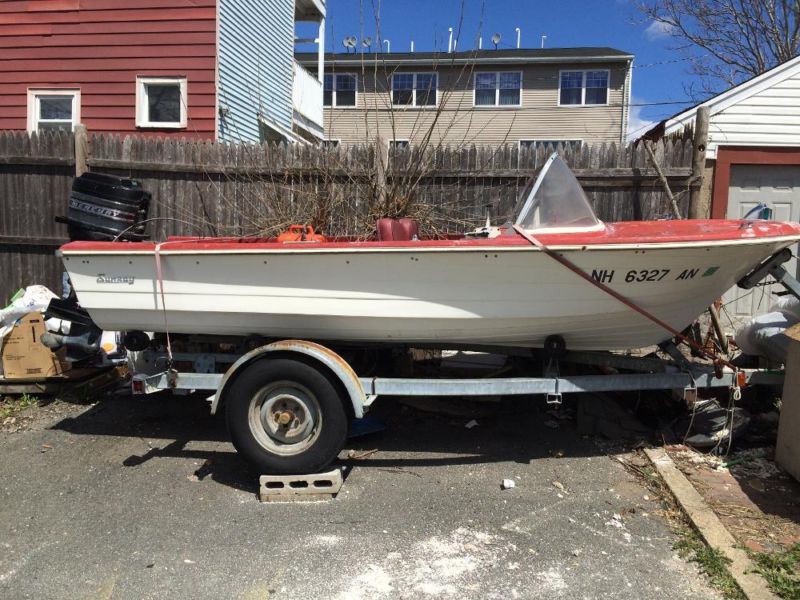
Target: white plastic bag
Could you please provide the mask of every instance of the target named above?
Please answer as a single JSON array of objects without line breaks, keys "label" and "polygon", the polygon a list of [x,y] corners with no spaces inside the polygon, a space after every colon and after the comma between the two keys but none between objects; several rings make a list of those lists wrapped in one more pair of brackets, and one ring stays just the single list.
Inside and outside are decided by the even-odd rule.
[{"label": "white plastic bag", "polygon": [[52,299],[58,297],[46,287],[41,285],[34,285],[26,288],[24,294],[6,307],[0,310],[0,338],[4,337],[11,329],[16,321],[27,313],[35,311],[44,311]]}]

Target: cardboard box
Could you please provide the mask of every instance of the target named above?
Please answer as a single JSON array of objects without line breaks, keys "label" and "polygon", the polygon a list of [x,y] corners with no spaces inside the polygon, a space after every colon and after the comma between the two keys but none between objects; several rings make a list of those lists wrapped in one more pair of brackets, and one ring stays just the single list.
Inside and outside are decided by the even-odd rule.
[{"label": "cardboard box", "polygon": [[46,331],[44,317],[39,312],[31,312],[21,318],[10,333],[2,341],[2,363],[3,375],[5,379],[21,379],[36,380],[61,375],[72,367],[65,359],[64,349],[54,352],[40,343],[40,338]]}]

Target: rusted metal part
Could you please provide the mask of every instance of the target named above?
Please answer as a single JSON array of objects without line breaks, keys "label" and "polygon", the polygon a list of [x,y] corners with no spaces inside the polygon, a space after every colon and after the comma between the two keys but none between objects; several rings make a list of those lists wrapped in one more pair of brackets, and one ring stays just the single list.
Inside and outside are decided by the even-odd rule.
[{"label": "rusted metal part", "polygon": [[364,406],[368,404],[366,395],[358,377],[352,368],[344,359],[331,349],[316,343],[302,340],[282,340],[252,350],[241,357],[226,371],[212,400],[211,413],[215,414],[223,399],[229,384],[233,377],[239,370],[253,361],[271,353],[280,352],[296,353],[307,356],[330,369],[341,382],[353,407],[355,418],[361,418],[364,414]]}]

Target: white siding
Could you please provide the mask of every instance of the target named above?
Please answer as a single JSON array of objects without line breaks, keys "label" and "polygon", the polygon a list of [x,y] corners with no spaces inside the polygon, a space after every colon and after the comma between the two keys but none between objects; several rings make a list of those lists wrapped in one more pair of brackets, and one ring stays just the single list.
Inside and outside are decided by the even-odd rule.
[{"label": "white siding", "polygon": [[[710,118],[707,158],[715,159],[718,146],[759,146],[763,147],[800,146],[800,58],[795,58],[707,101],[700,106],[709,106]],[[697,108],[693,108],[667,121],[664,133],[670,134],[694,122]]]},{"label": "white siding", "polygon": [[259,113],[291,132],[293,110],[292,91],[294,56],[294,0],[219,0],[219,105],[228,111],[219,124],[219,138],[223,141],[259,142]]},{"label": "white siding", "polygon": [[772,86],[738,102],[711,116],[709,131],[709,149],[715,153],[718,145],[792,146],[800,144],[800,74],[796,74],[786,79],[778,82]]}]

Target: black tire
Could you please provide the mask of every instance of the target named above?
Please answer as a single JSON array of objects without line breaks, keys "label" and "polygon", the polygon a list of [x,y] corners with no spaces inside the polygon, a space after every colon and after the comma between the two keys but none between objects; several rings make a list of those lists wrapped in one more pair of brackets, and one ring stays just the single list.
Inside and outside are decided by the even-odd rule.
[{"label": "black tire", "polygon": [[[348,429],[347,413],[336,387],[324,373],[310,365],[297,360],[277,358],[258,360],[244,369],[234,381],[226,394],[226,421],[232,442],[239,453],[262,474],[302,474],[319,472],[333,461],[344,446]],[[289,425],[281,424],[280,418],[290,419]]]}]

